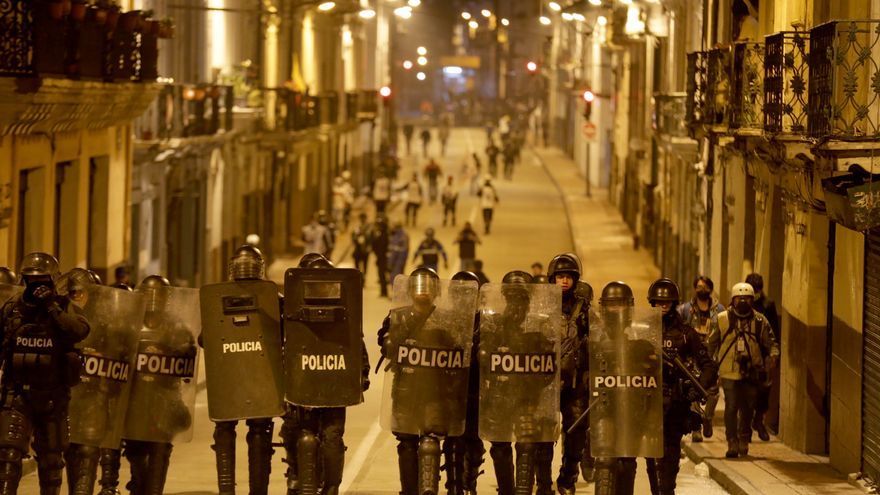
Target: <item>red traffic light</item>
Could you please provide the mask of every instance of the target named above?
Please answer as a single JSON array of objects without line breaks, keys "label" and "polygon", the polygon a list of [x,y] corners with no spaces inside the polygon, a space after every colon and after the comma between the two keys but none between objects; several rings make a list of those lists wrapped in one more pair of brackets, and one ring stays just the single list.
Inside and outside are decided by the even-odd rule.
[{"label": "red traffic light", "polygon": [[594,101],[595,97],[594,93],[589,90],[587,90],[582,94],[584,101],[590,103]]}]

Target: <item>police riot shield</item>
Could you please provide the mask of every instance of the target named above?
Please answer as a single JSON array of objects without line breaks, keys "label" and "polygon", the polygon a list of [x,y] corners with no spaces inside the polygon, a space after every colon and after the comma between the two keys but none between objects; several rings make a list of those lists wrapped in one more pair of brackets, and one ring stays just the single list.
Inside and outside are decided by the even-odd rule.
[{"label": "police riot shield", "polygon": [[21,294],[23,291],[23,287],[19,285],[4,284],[0,284],[0,307],[15,296]]},{"label": "police riot shield", "polygon": [[72,388],[69,406],[70,440],[74,443],[104,448],[119,448],[132,382],[132,368],[137,349],[138,336],[144,316],[144,300],[140,294],[98,285],[88,285],[85,290],[86,297],[81,303],[81,311],[90,324],[90,332],[87,338],[77,345],[82,358],[80,384]]},{"label": "police riot shield", "polygon": [[662,331],[662,317],[659,308],[636,308],[624,306],[599,307],[597,320],[590,333],[590,391],[592,408],[590,412],[590,428],[591,452],[594,457],[663,457]]},{"label": "police riot shield", "polygon": [[196,338],[200,331],[199,293],[197,289],[167,287],[158,289],[135,291],[144,295],[146,310],[139,332],[132,387],[123,435],[123,439],[168,443],[187,442],[191,440],[196,391],[198,364],[198,349]]},{"label": "police riot shield", "polygon": [[362,385],[363,355],[362,310],[362,275],[357,269],[327,268],[290,268],[285,273],[284,297],[284,341],[285,399],[295,405],[313,407],[344,407],[358,404],[363,401]]},{"label": "police riot shield", "polygon": [[239,280],[208,285],[200,288],[201,328],[201,342],[205,355],[205,367],[209,417],[215,421],[278,417],[284,414],[280,306],[278,290],[274,282],[263,280]]},{"label": "police riot shield", "polygon": [[557,285],[541,284],[486,284],[481,289],[479,358],[480,370],[479,435],[484,440],[496,442],[551,442],[556,440],[560,430],[560,392],[559,351],[562,322],[561,290]]},{"label": "police riot shield", "polygon": [[410,277],[398,276],[395,280],[393,292],[393,308],[389,314],[390,327],[383,346],[387,361],[381,417],[382,428],[392,432],[423,435],[458,436],[464,434],[471,349],[473,344],[474,321],[477,309],[478,287],[475,281],[441,281],[430,290],[437,293],[413,296],[410,290]]}]

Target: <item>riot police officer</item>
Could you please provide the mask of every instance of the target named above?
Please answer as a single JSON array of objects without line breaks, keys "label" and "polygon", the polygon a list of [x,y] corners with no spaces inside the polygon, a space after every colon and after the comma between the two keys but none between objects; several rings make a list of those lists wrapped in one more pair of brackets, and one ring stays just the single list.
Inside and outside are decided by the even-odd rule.
[{"label": "riot police officer", "polygon": [[[284,409],[279,386],[275,394],[258,394],[268,384],[260,382],[279,382],[281,371],[281,341],[280,334],[262,336],[277,330],[280,320],[277,304],[277,288],[270,282],[262,282],[258,287],[248,282],[263,281],[265,270],[264,258],[258,248],[246,243],[236,250],[229,263],[228,276],[231,282],[205,287],[201,294],[203,311],[215,311],[222,314],[235,310],[241,316],[244,310],[229,308],[214,308],[215,304],[231,294],[251,296],[254,301],[261,300],[260,292],[269,292],[265,298],[276,312],[265,323],[271,328],[262,328],[263,321],[256,315],[248,315],[247,324],[240,324],[234,328],[236,335],[248,342],[260,342],[261,351],[230,354],[230,356],[240,356],[236,362],[223,361],[226,353],[221,351],[223,345],[206,345],[203,339],[210,338],[227,343],[235,342],[228,334],[228,325],[212,325],[218,316],[203,318],[205,332],[212,330],[216,335],[200,334],[199,341],[205,348],[208,373],[209,412],[214,403],[210,400],[215,393],[226,406],[221,414],[209,414],[228,418],[246,417],[249,473],[249,494],[254,495],[267,494],[271,468],[273,424],[272,417],[256,417],[252,415],[274,410],[279,417]],[[215,420],[213,449],[215,453],[219,494],[235,494],[235,452],[237,419]],[[240,385],[253,391],[253,395],[262,395],[263,400],[248,400],[236,401],[221,392],[231,384],[222,382],[219,390],[211,386],[213,380],[227,377],[221,371],[233,368],[236,364],[257,367],[266,373],[251,377],[254,381]],[[248,395],[239,389],[235,397]],[[253,409],[237,402],[248,402]],[[215,360],[221,369],[213,367]],[[216,378],[211,372],[216,371]]]},{"label": "riot police officer", "polygon": [[28,453],[31,440],[36,456],[41,495],[60,495],[64,467],[63,454],[68,446],[68,406],[71,387],[78,383],[80,361],[74,345],[88,336],[91,327],[69,300],[57,294],[58,263],[54,256],[38,252],[26,255],[22,262],[20,273],[25,286],[23,293],[6,302],[0,311],[0,327],[3,331],[2,400],[0,419],[3,429],[0,433],[0,494],[11,495],[16,493],[21,476],[21,458]]},{"label": "riot police officer", "polygon": [[[561,374],[561,396],[560,405],[563,418],[563,456],[557,483],[560,493],[566,494],[573,493],[583,455],[586,450],[587,457],[584,462],[587,478],[591,482],[593,461],[589,454],[589,443],[585,428],[578,428],[570,433],[566,432],[588,407],[588,386],[584,378],[589,368],[586,346],[589,330],[589,311],[592,289],[586,284],[580,281],[581,272],[579,259],[572,253],[563,253],[553,258],[548,265],[548,280],[562,288],[562,311],[565,321],[560,360]],[[545,461],[548,466],[553,457],[551,449],[549,461]]]},{"label": "riot police officer", "polygon": [[[702,415],[692,412],[692,403],[707,399],[702,392],[709,388],[716,378],[717,368],[695,329],[684,322],[676,308],[680,300],[679,286],[666,277],[653,282],[648,291],[648,301],[652,307],[660,307],[663,313],[663,389],[664,413],[663,438],[664,456],[660,459],[647,458],[649,478],[653,495],[674,495],[681,452],[681,437],[691,431],[693,426],[702,424]],[[700,387],[692,381],[695,377],[683,364],[690,361],[698,368]]]},{"label": "riot police officer", "polygon": [[[345,307],[351,316],[340,322],[349,338],[355,330],[360,349],[351,345],[343,346],[347,349],[354,347],[353,351],[360,354],[357,397],[352,400],[341,398],[335,404],[346,404],[338,407],[326,407],[310,405],[316,397],[292,396],[288,393],[289,406],[296,425],[294,429],[286,431],[285,435],[295,436],[298,491],[304,495],[320,493],[324,495],[337,495],[343,476],[345,447],[344,438],[346,415],[346,406],[362,402],[362,393],[369,388],[369,360],[360,332],[360,303],[355,307]],[[323,305],[344,303],[345,289],[340,288],[338,295],[332,288],[337,281],[323,280],[316,283],[312,281],[313,290],[327,290],[325,294],[320,294]],[[285,319],[301,318],[309,310],[287,308],[303,303],[309,296],[303,295],[303,300],[294,300],[290,293],[298,294],[285,282]],[[332,322],[311,320],[307,318],[298,321],[303,327],[293,327],[295,332],[307,329],[317,334],[326,334]],[[333,264],[325,258],[314,257],[305,267],[310,270],[331,270],[340,272],[340,286],[345,285],[345,270],[335,270]],[[362,290],[362,275],[356,270],[350,270],[355,277],[349,277],[348,289],[360,294]],[[325,369],[325,380],[332,380],[330,373],[347,369],[349,365],[341,366],[338,358],[332,363],[317,368]],[[297,344],[291,340],[300,337],[285,329],[285,349],[308,350],[306,346]],[[292,374],[291,363],[300,363],[304,354],[297,358],[292,353],[287,356],[288,376]],[[313,383],[321,381],[321,375],[312,375],[307,378],[303,367],[299,367],[302,379]],[[288,390],[295,388],[307,395],[297,384],[302,382],[288,383]],[[292,445],[292,441],[285,436],[286,443]],[[292,278],[289,271],[286,279]]]},{"label": "riot police officer", "polygon": [[595,495],[633,495],[636,470],[636,457],[662,457],[662,442],[659,434],[662,429],[662,395],[658,389],[660,380],[660,322],[650,319],[645,322],[637,322],[635,318],[634,300],[631,288],[623,282],[611,282],[604,287],[600,300],[600,313],[601,331],[594,330],[590,337],[590,392],[595,404],[590,412],[591,450],[596,458],[595,471]]},{"label": "riot police officer", "polygon": [[[166,278],[158,275],[152,275],[145,278],[137,288],[146,301],[146,311],[141,332],[128,411],[126,415],[124,437],[124,454],[130,465],[131,478],[127,486],[132,495],[162,495],[175,438],[191,431],[194,405],[195,370],[199,351],[194,333],[199,330],[191,325],[199,311],[196,289],[174,289]],[[178,301],[174,305],[170,304],[174,291],[195,291],[194,301]]]},{"label": "riot police officer", "polygon": [[[478,357],[479,335],[479,323],[480,315],[478,311],[475,315],[472,352],[469,373],[465,435],[446,438],[443,444],[443,450],[447,475],[446,489],[448,495],[476,495],[477,480],[483,461],[485,450],[483,443],[478,434],[479,410],[479,364]],[[451,280],[470,281],[479,284],[479,279],[474,273],[467,271],[460,271],[453,276]]]}]

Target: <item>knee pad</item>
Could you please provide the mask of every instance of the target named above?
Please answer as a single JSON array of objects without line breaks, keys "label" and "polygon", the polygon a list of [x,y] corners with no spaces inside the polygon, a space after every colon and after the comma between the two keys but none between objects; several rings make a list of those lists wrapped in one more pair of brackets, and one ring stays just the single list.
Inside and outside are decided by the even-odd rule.
[{"label": "knee pad", "polygon": [[26,416],[21,412],[15,409],[10,408],[0,409],[0,448],[7,447],[26,453],[29,449],[29,443],[32,432],[31,424]]}]

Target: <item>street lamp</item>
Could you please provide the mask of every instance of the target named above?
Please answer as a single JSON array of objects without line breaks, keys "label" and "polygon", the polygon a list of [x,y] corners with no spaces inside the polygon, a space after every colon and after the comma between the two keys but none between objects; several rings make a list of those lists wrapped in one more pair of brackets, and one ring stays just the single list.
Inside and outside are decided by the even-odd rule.
[{"label": "street lamp", "polygon": [[506,18],[502,18],[501,20],[501,24],[504,26],[509,26],[510,23],[508,19]]},{"label": "street lamp", "polygon": [[424,66],[426,65],[428,61],[426,57],[422,56],[420,56],[417,60],[417,61],[420,66]]},{"label": "street lamp", "polygon": [[380,88],[379,93],[383,98],[389,98],[392,92],[390,87],[388,86],[384,86]]},{"label": "street lamp", "polygon": [[409,70],[412,69],[413,65],[413,62],[410,60],[405,60],[402,65],[405,70]]},{"label": "street lamp", "polygon": [[574,13],[573,12],[572,17],[575,21],[581,22],[585,22],[586,19],[584,15],[580,13]]},{"label": "street lamp", "polygon": [[597,17],[596,21],[598,25],[603,26],[607,25],[607,21],[608,22],[606,17],[601,15]]},{"label": "street lamp", "polygon": [[427,54],[427,49],[423,46],[421,46],[417,48],[417,51],[418,55],[423,56]]},{"label": "street lamp", "polygon": [[461,17],[465,20],[470,20],[472,16],[471,15],[470,13],[465,11],[461,13]]},{"label": "street lamp", "polygon": [[336,5],[336,3],[332,1],[327,1],[318,5],[318,10],[325,12],[332,10]]},{"label": "street lamp", "polygon": [[408,0],[408,4],[409,6],[414,8],[420,6],[421,2],[421,0]]},{"label": "street lamp", "polygon": [[424,81],[426,78],[426,74],[423,72],[418,72],[416,76],[419,81]]},{"label": "street lamp", "polygon": [[399,7],[394,10],[394,14],[399,17],[403,19],[407,19],[411,18],[412,14],[412,7],[408,6]]},{"label": "street lamp", "polygon": [[550,1],[548,5],[553,10],[559,12],[562,8],[559,3],[558,3],[554,1]]},{"label": "street lamp", "polygon": [[597,6],[601,6],[602,4],[602,0],[589,0],[589,3],[592,5]]},{"label": "street lamp", "polygon": [[473,20],[472,20],[468,22],[468,26],[472,29],[478,29],[479,25],[477,21]]},{"label": "street lamp", "polygon": [[487,18],[491,17],[492,14],[490,10],[486,9],[480,10],[483,17]]},{"label": "street lamp", "polygon": [[368,8],[360,11],[358,14],[362,19],[371,19],[375,17],[376,15],[376,11],[370,8]]},{"label": "street lamp", "polygon": [[548,26],[551,24],[551,20],[546,16],[542,16],[544,15],[540,16],[539,21],[542,25],[547,26]]},{"label": "street lamp", "polygon": [[532,73],[536,72],[537,68],[537,64],[533,61],[529,61],[526,65],[527,70],[531,73]]},{"label": "street lamp", "polygon": [[574,18],[573,14],[572,14],[568,12],[563,12],[561,15],[562,19],[566,21],[572,21]]}]

